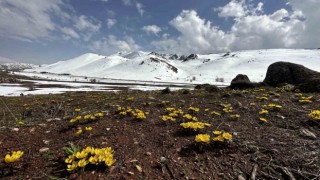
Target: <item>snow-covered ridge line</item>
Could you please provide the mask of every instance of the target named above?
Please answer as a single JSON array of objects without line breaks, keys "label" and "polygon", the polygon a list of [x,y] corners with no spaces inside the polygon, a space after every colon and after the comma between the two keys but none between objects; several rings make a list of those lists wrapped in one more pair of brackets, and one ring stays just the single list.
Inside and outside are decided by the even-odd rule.
[{"label": "snow-covered ridge line", "polygon": [[270,49],[266,50],[253,50],[232,52],[217,54],[209,54],[205,55],[195,54],[186,55],[164,54],[152,53],[139,51],[126,53],[119,53],[109,56],[105,56],[89,53],[80,56],[69,60],[59,62],[49,65],[28,70],[25,72],[47,72],[59,74],[69,74],[72,76],[83,76],[109,79],[160,82],[182,83],[203,84],[201,83],[222,84],[227,84],[238,74],[247,74],[252,81],[259,82],[264,79],[268,66],[273,63],[279,61],[285,61],[303,65],[315,71],[320,71],[320,50],[316,49]]}]

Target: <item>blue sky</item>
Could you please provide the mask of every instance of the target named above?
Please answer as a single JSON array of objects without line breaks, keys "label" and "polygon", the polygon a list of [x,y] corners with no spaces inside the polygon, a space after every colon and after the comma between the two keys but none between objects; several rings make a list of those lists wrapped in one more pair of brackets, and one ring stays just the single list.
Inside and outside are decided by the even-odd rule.
[{"label": "blue sky", "polygon": [[202,54],[251,49],[274,48],[319,48],[320,44],[318,18],[320,14],[320,0],[188,0],[27,0],[0,0],[0,56],[6,57],[20,61],[39,64],[50,63],[71,58],[89,52],[107,55],[120,51],[133,51],[138,50],[185,54],[192,53],[198,53]]}]

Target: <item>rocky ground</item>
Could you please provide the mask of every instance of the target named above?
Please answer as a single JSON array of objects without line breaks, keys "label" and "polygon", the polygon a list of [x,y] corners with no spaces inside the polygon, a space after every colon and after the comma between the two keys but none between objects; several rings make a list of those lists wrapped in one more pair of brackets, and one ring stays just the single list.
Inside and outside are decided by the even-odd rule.
[{"label": "rocky ground", "polygon": [[[320,126],[319,121],[307,115],[313,110],[320,110],[320,94],[292,92],[287,87],[282,88],[259,88],[243,90],[231,90],[226,88],[216,92],[203,90],[158,91],[84,92],[75,92],[56,95],[45,95],[14,97],[0,97],[0,179],[7,179],[250,179],[320,179]],[[65,160],[71,153],[68,149],[75,152],[89,146],[96,148],[112,147],[114,162],[109,168],[103,163],[79,167],[72,171],[68,171]],[[207,123],[211,125],[195,130],[184,128],[179,124],[190,121]],[[23,155],[14,162],[6,164],[4,157],[12,151],[24,151]],[[212,133],[217,130],[232,134],[232,140],[215,141],[211,138],[219,136]],[[210,134],[210,142],[196,142],[194,137],[198,134]],[[168,108],[184,111],[172,116]],[[168,120],[164,122],[165,117],[174,117],[175,121]],[[86,115],[92,115],[96,118],[85,119]],[[75,120],[78,116],[82,116],[82,120]],[[139,109],[136,114],[131,112]],[[86,128],[93,128],[89,132]],[[188,119],[187,114],[193,117]]]}]

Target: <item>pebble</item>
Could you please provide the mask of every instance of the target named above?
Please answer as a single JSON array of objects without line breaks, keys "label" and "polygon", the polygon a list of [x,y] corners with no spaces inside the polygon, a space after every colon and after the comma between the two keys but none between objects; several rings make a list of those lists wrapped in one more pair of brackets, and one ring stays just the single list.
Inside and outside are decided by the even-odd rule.
[{"label": "pebble", "polygon": [[43,143],[47,145],[49,145],[50,141],[48,140],[43,140]]},{"label": "pebble", "polygon": [[19,131],[19,128],[13,128],[12,131],[17,132]]},{"label": "pebble", "polygon": [[155,100],[155,98],[151,96],[149,96],[148,99],[151,100]]},{"label": "pebble", "polygon": [[34,133],[36,129],[34,126],[33,128],[31,128],[29,132],[32,133]]},{"label": "pebble", "polygon": [[49,150],[49,148],[48,147],[44,147],[40,149],[39,150],[40,153],[48,152]]},{"label": "pebble", "polygon": [[47,127],[47,124],[38,124],[38,126],[43,127]]},{"label": "pebble", "polygon": [[141,173],[142,172],[142,168],[138,165],[136,165],[137,170]]},{"label": "pebble", "polygon": [[151,156],[151,152],[146,152],[146,155]]},{"label": "pebble", "polygon": [[307,129],[303,128],[301,128],[300,131],[301,134],[305,136],[311,138],[309,139],[313,139],[316,140],[317,138],[317,136],[312,132]]}]

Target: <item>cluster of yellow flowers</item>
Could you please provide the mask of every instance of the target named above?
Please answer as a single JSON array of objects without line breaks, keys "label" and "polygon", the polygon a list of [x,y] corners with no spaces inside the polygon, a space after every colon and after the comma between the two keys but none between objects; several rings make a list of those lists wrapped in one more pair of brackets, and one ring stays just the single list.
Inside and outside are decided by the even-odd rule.
[{"label": "cluster of yellow flowers", "polygon": [[287,85],[286,86],[278,87],[276,88],[276,92],[288,92],[292,91],[292,87],[291,87]]},{"label": "cluster of yellow flowers", "polygon": [[192,106],[188,108],[188,111],[191,113],[195,113],[199,112],[200,109],[195,107],[192,107]]},{"label": "cluster of yellow flowers", "polygon": [[173,121],[177,120],[175,119],[181,115],[183,115],[183,111],[180,109],[176,109],[173,107],[168,107],[164,110],[170,114],[162,116],[162,120],[165,121],[169,120]]},{"label": "cluster of yellow flowers", "polygon": [[[265,115],[269,113],[269,111],[265,109],[263,109],[258,113],[261,115]],[[259,120],[263,122],[267,122],[266,118],[262,117],[260,117]]]},{"label": "cluster of yellow flowers", "polygon": [[74,152],[76,153],[69,155],[65,160],[66,165],[67,163],[67,169],[68,171],[72,171],[78,168],[79,167],[84,167],[89,164],[96,165],[103,163],[107,166],[112,166],[115,162],[114,158],[113,157],[113,151],[111,147],[101,148],[86,147],[85,149],[84,149],[80,152]]},{"label": "cluster of yellow flowers", "polygon": [[214,111],[211,112],[212,115],[221,116],[221,113]]},{"label": "cluster of yellow flowers", "polygon": [[275,93],[274,96],[276,97],[280,97],[282,96],[278,93]]},{"label": "cluster of yellow flowers", "polygon": [[146,114],[150,114],[148,112],[144,113],[142,110],[138,109],[133,109],[129,107],[127,108],[122,107],[118,107],[118,111],[120,115],[124,115],[122,116],[128,115],[134,118],[134,119],[141,120],[146,119]]},{"label": "cluster of yellow flowers", "polygon": [[266,123],[267,122],[266,118],[261,117],[260,119],[259,117],[259,120]]},{"label": "cluster of yellow flowers", "polygon": [[199,129],[202,129],[207,126],[207,127],[211,126],[211,124],[202,122],[185,122],[187,123],[182,123],[179,125],[186,129],[193,129],[195,131]]},{"label": "cluster of yellow flowers", "polygon": [[196,134],[195,140],[196,142],[201,143],[209,143],[210,141],[210,135],[208,134],[198,134],[197,136]]},{"label": "cluster of yellow flowers", "polygon": [[260,97],[255,97],[260,101],[267,101],[268,99],[268,97],[262,96]]},{"label": "cluster of yellow flowers", "polygon": [[275,104],[269,104],[264,107],[266,107],[270,110],[279,110],[283,108],[281,105]]},{"label": "cluster of yellow flowers", "polygon": [[[77,130],[75,134],[78,135],[82,134],[83,132],[82,128],[81,128]],[[85,127],[85,131],[92,131],[93,128],[91,127]]]},{"label": "cluster of yellow flowers", "polygon": [[95,115],[89,114],[82,116],[81,115],[77,116],[74,118],[73,118],[68,122],[73,123],[79,122],[85,120],[83,121],[90,120],[96,120],[94,119],[102,117],[105,115],[101,112],[97,113],[93,114]]},{"label": "cluster of yellow flowers", "polygon": [[161,103],[164,105],[166,105],[170,103],[170,101],[162,101]]},{"label": "cluster of yellow flowers", "polygon": [[11,155],[9,154],[6,155],[4,159],[5,163],[12,163],[19,160],[20,158],[24,153],[23,151],[13,151]]},{"label": "cluster of yellow flowers", "polygon": [[80,108],[77,108],[73,111],[78,112],[82,111],[81,110]]},{"label": "cluster of yellow flowers", "polygon": [[320,121],[320,110],[312,110],[311,113],[308,114],[308,116],[314,120]]},{"label": "cluster of yellow flowers", "polygon": [[[232,136],[231,134],[227,132],[217,131],[213,131],[213,134],[217,137],[212,138],[213,141],[219,142],[223,142],[232,140]],[[195,141],[199,143],[209,143],[210,141],[210,135],[208,134],[199,134],[195,137]]]},{"label": "cluster of yellow flowers", "polygon": [[256,103],[253,102],[248,105],[252,106],[256,106]]},{"label": "cluster of yellow flowers", "polygon": [[307,97],[301,96],[301,100],[300,98],[299,103],[312,103],[312,100],[313,96],[309,96]]},{"label": "cluster of yellow flowers", "polygon": [[133,101],[134,97],[129,97],[125,100],[129,101]]},{"label": "cluster of yellow flowers", "polygon": [[198,121],[197,117],[193,116],[189,114],[185,114],[184,116],[183,114],[183,118],[187,119],[188,120]]},{"label": "cluster of yellow flowers", "polygon": [[268,114],[270,112],[268,110],[262,109],[259,113],[260,115],[264,114]]},{"label": "cluster of yellow flowers", "polygon": [[230,113],[234,111],[231,109],[233,109],[231,104],[222,104],[223,108],[223,111],[226,113]]},{"label": "cluster of yellow flowers", "polygon": [[211,139],[214,141],[223,142],[225,141],[229,141],[232,140],[232,135],[230,133],[226,132],[224,132],[216,130],[217,131],[213,131],[213,134],[217,136]]},{"label": "cluster of yellow flowers", "polygon": [[177,120],[176,119],[170,116],[168,116],[164,115],[163,117],[162,115],[162,120],[165,121],[169,121],[167,120],[173,121]]},{"label": "cluster of yellow flowers", "polygon": [[229,116],[233,119],[237,119],[240,118],[240,115],[238,114],[233,114]]}]

